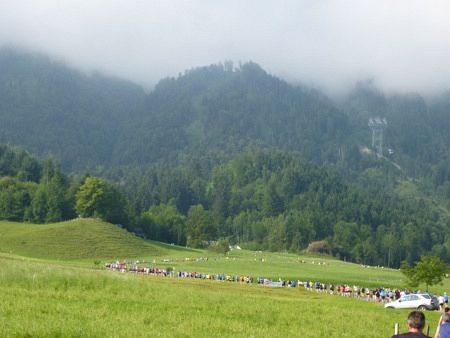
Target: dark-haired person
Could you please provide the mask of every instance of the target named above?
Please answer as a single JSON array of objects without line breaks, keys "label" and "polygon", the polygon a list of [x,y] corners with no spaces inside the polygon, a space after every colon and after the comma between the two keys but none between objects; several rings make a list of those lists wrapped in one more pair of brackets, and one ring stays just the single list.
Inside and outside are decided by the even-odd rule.
[{"label": "dark-haired person", "polygon": [[408,316],[407,324],[409,332],[397,335],[392,336],[392,338],[431,338],[422,333],[423,329],[425,326],[425,316],[422,312],[418,311],[412,311]]},{"label": "dark-haired person", "polygon": [[450,314],[449,312],[445,312],[441,317],[438,324],[435,336],[435,338],[450,338]]}]

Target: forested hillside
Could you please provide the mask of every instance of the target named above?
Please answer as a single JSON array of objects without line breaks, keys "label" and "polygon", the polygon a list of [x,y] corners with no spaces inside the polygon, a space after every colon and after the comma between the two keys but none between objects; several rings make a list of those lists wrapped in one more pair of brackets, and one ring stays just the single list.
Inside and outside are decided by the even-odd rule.
[{"label": "forested hillside", "polygon": [[81,170],[109,162],[125,121],[129,120],[144,97],[144,93],[141,88],[128,82],[103,76],[99,74],[85,75],[45,56],[3,47],[0,51],[0,142],[20,145],[39,154],[45,155],[50,154],[59,160],[65,168]]},{"label": "forested hillside", "polygon": [[[48,223],[80,216],[103,218],[152,239],[203,248],[219,240],[254,249],[300,251],[308,248],[362,263],[398,266],[403,259],[413,261],[426,252],[432,252],[450,262],[450,207],[450,138],[448,132],[450,117],[450,95],[444,94],[426,100],[417,94],[386,95],[367,82],[358,83],[351,93],[335,102],[319,92],[302,86],[294,86],[265,72],[260,66],[251,62],[235,66],[230,62],[189,70],[175,78],[164,79],[149,93],[130,83],[96,74],[90,75],[71,69],[47,57],[13,49],[1,49],[0,54],[0,142],[20,146],[39,155],[35,157],[20,148],[0,146],[0,219]],[[371,131],[367,125],[369,117],[383,117],[388,121],[385,134],[385,158],[378,158],[371,149]]]},{"label": "forested hillside", "polygon": [[209,157],[190,159],[176,167],[151,168],[145,176],[152,181],[130,179],[125,184],[136,205],[145,200],[152,206],[148,212],[144,210],[140,225],[149,236],[158,235],[160,240],[177,242],[177,237],[157,230],[169,222],[161,221],[161,215],[175,214],[176,209],[185,219],[185,234],[188,244],[198,246],[200,241],[207,241],[219,238],[226,238],[245,247],[257,249],[300,251],[307,248],[310,243],[324,239],[327,243],[317,243],[322,252],[335,254],[343,258],[366,263],[396,266],[404,259],[415,260],[423,253],[431,251],[447,259],[450,242],[448,237],[449,215],[428,199],[385,187],[380,172],[372,172],[351,183],[341,177],[336,170],[323,168],[298,159],[284,151],[272,151],[253,148],[217,165],[210,171],[201,169],[201,163],[208,162]]},{"label": "forested hillside", "polygon": [[395,153],[390,157],[402,166],[403,170],[410,176],[415,178],[432,177],[433,182],[438,185],[442,184],[450,178],[449,166],[450,150],[450,135],[448,131],[450,126],[450,93],[446,92],[436,96],[430,97],[426,100],[417,93],[386,95],[373,86],[372,82],[361,82],[356,85],[354,89],[340,106],[351,119],[353,139],[361,141],[365,139],[366,144],[370,145],[370,133],[367,133],[367,124],[369,117],[379,117],[386,118],[388,124],[385,135],[385,150],[390,147]]},{"label": "forested hillside", "polygon": [[124,157],[127,163],[139,161],[152,161],[163,158],[170,154],[195,150],[200,152],[217,148],[239,151],[246,145],[252,142],[257,144],[296,151],[311,160],[321,163],[335,163],[338,159],[339,149],[344,143],[349,132],[347,116],[333,106],[329,101],[310,90],[292,86],[281,80],[269,75],[259,66],[253,63],[244,64],[234,69],[231,63],[227,63],[190,70],[178,78],[162,80],[148,96],[143,109],[143,117],[130,126],[133,131],[130,141],[123,144],[124,148],[118,158]]},{"label": "forested hillside", "polygon": [[431,176],[435,184],[442,185],[450,176],[448,162],[450,145],[449,126],[450,94],[446,93],[426,100],[418,94],[386,95],[375,88],[371,82],[362,82],[346,97],[335,103],[319,92],[305,87],[294,86],[268,74],[258,64],[250,63],[235,66],[230,62],[189,70],[175,78],[163,79],[148,95],[137,85],[98,74],[86,75],[44,56],[9,48],[1,48],[0,53],[0,142],[20,145],[41,155],[53,155],[67,169],[105,168],[123,166],[139,167],[161,161],[172,161],[187,153],[195,154],[217,149],[235,153],[252,144],[297,152],[307,159],[319,164],[335,164],[341,162],[358,171],[367,166],[361,156],[361,148],[371,146],[371,132],[367,125],[369,117],[385,117],[389,123],[385,133],[385,147],[393,149],[392,159],[411,177]]},{"label": "forested hillside", "polygon": [[111,165],[140,165],[173,158],[187,151],[202,151],[219,147],[238,151],[251,142],[302,152],[306,158],[322,163],[337,162],[339,150],[349,132],[347,117],[322,96],[310,90],[292,86],[281,80],[269,75],[256,64],[250,63],[234,68],[231,64],[210,66],[188,71],[176,79],[163,79],[151,93],[145,96],[142,89],[129,83],[95,74],[90,76],[69,68],[46,57],[4,48],[0,52],[0,141],[21,145],[41,154],[51,154],[58,158],[66,168],[81,168]]},{"label": "forested hillside", "polygon": [[[152,239],[194,247],[206,247],[216,240],[224,240],[228,243],[237,243],[248,249],[298,252],[307,248],[366,264],[398,266],[403,259],[413,261],[426,252],[432,252],[448,260],[450,241],[448,237],[449,216],[429,200],[412,196],[407,198],[390,189],[380,189],[377,180],[367,177],[364,183],[347,184],[335,171],[304,162],[284,151],[253,148],[209,168],[200,168],[208,160],[208,156],[191,159],[174,167],[151,168],[142,178],[128,174],[124,183],[129,194],[128,199],[113,185],[99,178],[87,176],[80,180],[68,178],[50,160],[40,161],[20,149],[1,146],[0,152],[0,219],[34,222],[54,222],[73,218],[77,215],[100,218],[125,225],[129,229]],[[138,208],[144,201],[148,204],[148,208]],[[152,176],[152,183],[145,179]]]}]

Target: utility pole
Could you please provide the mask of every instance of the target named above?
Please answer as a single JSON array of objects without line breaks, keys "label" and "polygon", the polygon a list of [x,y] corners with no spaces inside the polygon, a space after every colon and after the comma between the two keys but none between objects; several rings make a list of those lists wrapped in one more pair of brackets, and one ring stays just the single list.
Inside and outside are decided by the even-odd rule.
[{"label": "utility pole", "polygon": [[383,157],[383,135],[384,129],[387,125],[388,124],[385,118],[382,118],[376,117],[374,118],[369,118],[368,126],[372,129],[372,148],[377,151],[376,152],[378,157]]}]

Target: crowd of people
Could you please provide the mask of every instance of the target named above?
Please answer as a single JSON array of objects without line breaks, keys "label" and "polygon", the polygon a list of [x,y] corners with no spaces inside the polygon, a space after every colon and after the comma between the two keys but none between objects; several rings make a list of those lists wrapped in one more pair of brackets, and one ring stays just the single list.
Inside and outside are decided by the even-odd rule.
[{"label": "crowd of people", "polygon": [[[418,293],[419,291],[413,292],[407,289],[391,288],[380,287],[376,288],[362,287],[357,285],[325,283],[318,281],[285,280],[280,278],[275,281],[269,278],[261,277],[254,278],[246,275],[218,274],[205,273],[189,271],[177,271],[171,268],[166,269],[154,267],[144,266],[150,262],[134,261],[136,262],[124,262],[116,261],[105,265],[106,268],[117,271],[148,275],[167,277],[202,279],[231,282],[236,282],[244,284],[255,284],[271,287],[279,287],[302,288],[310,292],[320,292],[347,297],[376,302],[383,304],[391,302],[411,293]],[[439,301],[441,310],[448,305],[448,296],[445,292],[443,296],[439,296]],[[207,261],[207,258],[199,258],[202,260]]]},{"label": "crowd of people", "polygon": [[253,277],[241,275],[241,276],[226,274],[210,274],[198,272],[182,271],[177,271],[173,269],[165,269],[153,267],[146,267],[138,266],[137,262],[118,262],[114,262],[105,264],[106,268],[111,270],[123,272],[129,272],[133,273],[157,276],[169,277],[202,279],[222,281],[245,283],[246,284],[253,284]]},{"label": "crowd of people", "polygon": [[[345,297],[349,297],[381,303],[387,303],[398,299],[410,293],[409,289],[387,288],[383,287],[375,288],[362,287],[354,285],[325,283],[317,281],[284,280],[282,279],[274,280],[262,277],[253,278],[253,276],[225,274],[215,274],[187,271],[177,271],[171,268],[161,268],[146,266],[142,264],[155,263],[155,261],[149,262],[136,261],[134,262],[123,262],[118,261],[105,264],[106,269],[123,272],[128,272],[137,274],[177,278],[189,278],[241,283],[242,284],[255,284],[271,287],[301,288],[310,292],[325,293]],[[429,338],[428,333],[424,334],[425,322],[425,315],[419,311],[414,311],[409,314],[407,322],[408,333],[399,334],[397,331],[391,338],[421,337]],[[440,308],[443,313],[439,321],[434,338],[450,338],[450,312],[448,306],[449,298],[446,292],[438,297]],[[207,261],[207,258],[199,258],[202,260]]]},{"label": "crowd of people", "polygon": [[[306,290],[320,292],[327,292],[333,295],[334,294],[342,296],[356,298],[385,304],[396,300],[413,292],[407,289],[391,288],[386,288],[382,286],[378,288],[374,288],[362,287],[354,285],[353,286],[346,284],[337,284],[337,285],[318,282],[306,281],[308,282],[301,282]],[[447,303],[448,301],[448,295],[447,297]]]}]

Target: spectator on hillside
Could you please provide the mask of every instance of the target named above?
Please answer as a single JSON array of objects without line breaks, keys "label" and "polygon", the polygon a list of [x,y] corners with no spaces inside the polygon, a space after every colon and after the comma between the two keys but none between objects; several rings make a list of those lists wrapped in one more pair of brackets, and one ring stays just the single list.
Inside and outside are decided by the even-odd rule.
[{"label": "spectator on hillside", "polygon": [[397,335],[393,335],[392,338],[432,338],[422,333],[423,330],[425,326],[425,316],[422,312],[418,311],[412,311],[408,316],[407,324],[408,328],[408,332],[406,333],[401,334]]},{"label": "spectator on hillside", "polygon": [[450,313],[447,312],[442,315],[438,324],[435,336],[435,338],[450,338]]}]

